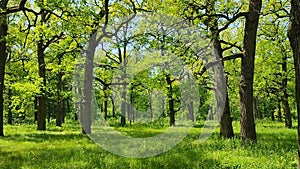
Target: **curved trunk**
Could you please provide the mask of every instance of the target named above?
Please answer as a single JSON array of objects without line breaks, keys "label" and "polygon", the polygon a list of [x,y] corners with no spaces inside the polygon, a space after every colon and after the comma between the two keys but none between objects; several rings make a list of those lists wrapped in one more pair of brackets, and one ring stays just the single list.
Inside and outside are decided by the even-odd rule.
[{"label": "curved trunk", "polygon": [[84,78],[83,100],[82,105],[82,111],[80,114],[80,119],[82,127],[82,133],[85,134],[91,134],[91,129],[92,121],[91,117],[92,113],[92,98],[93,92],[92,94],[93,88],[93,68],[94,58],[96,46],[96,33],[91,36],[91,37],[88,48],[86,51],[85,67]]},{"label": "curved trunk", "polygon": [[[227,87],[227,81],[226,81],[223,69],[223,62],[222,65],[216,65],[214,68],[215,85],[216,91],[215,95],[216,97],[216,114],[217,114],[220,126],[220,135],[221,137],[230,138],[234,137],[234,133],[232,125],[232,119],[230,113],[230,108]],[[219,60],[223,58],[223,50],[221,46],[221,44],[219,40],[218,25],[218,21],[216,17],[211,17],[208,26],[212,34],[213,46],[213,54],[215,58],[213,59],[218,60]],[[210,0],[209,3],[207,11],[209,14],[214,15],[216,14],[214,4],[214,0]]]}]

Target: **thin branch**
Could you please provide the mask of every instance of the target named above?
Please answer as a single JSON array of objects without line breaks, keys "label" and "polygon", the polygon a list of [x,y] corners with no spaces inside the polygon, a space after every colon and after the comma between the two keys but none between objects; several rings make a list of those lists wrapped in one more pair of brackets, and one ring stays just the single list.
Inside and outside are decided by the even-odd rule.
[{"label": "thin branch", "polygon": [[228,21],[225,25],[226,26],[224,26],[218,30],[218,34],[219,33],[225,30],[233,23],[238,19],[241,17],[244,17],[248,15],[248,12],[240,12],[234,16],[230,19]]},{"label": "thin branch", "polygon": [[220,63],[224,61],[231,60],[239,58],[242,58],[244,55],[244,53],[238,53],[236,54],[232,54],[234,55],[227,56],[221,59],[211,62],[207,63],[202,70],[198,73],[195,73],[201,76],[210,68],[215,66]]}]

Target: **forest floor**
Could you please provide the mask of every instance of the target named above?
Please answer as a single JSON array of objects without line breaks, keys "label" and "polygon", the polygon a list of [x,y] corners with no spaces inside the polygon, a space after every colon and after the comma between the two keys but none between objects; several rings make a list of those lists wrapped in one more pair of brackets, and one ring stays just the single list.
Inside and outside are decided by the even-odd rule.
[{"label": "forest floor", "polygon": [[[66,168],[71,169],[92,169],[96,168],[111,169],[127,168],[140,169],[159,169],[164,168],[171,169],[214,168],[218,169],[223,168],[252,168],[262,169],[267,168],[271,169],[288,168],[297,168],[297,137],[295,128],[291,129],[284,128],[284,123],[265,121],[258,121],[257,126],[258,144],[254,145],[241,145],[239,123],[234,121],[234,128],[237,138],[228,140],[218,138],[218,130],[207,140],[203,143],[199,144],[199,136],[201,132],[201,128],[194,127],[187,136],[177,145],[172,149],[160,155],[154,157],[138,159],[118,156],[107,152],[98,146],[87,136],[80,134],[80,127],[79,123],[65,124],[62,128],[56,127],[52,124],[48,125],[48,131],[35,131],[36,125],[5,125],[5,131],[6,137],[0,139],[0,169],[17,169],[22,168],[27,169],[53,168],[62,169]],[[143,132],[137,127],[131,127],[129,131],[138,133],[141,137],[148,135],[147,131]],[[127,131],[129,127],[126,127],[119,130]]]}]

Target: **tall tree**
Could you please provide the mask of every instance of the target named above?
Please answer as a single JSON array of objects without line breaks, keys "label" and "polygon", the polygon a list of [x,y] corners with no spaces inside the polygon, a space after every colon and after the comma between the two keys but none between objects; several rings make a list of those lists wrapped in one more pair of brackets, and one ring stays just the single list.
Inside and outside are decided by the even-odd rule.
[{"label": "tall tree", "polygon": [[[214,67],[216,95],[217,109],[217,114],[219,119],[220,127],[220,133],[221,137],[230,138],[234,137],[234,133],[232,125],[232,119],[230,113],[230,108],[227,88],[227,84],[222,67],[218,65]],[[218,20],[217,19],[214,15],[216,15],[215,6],[215,0],[210,0],[208,5],[207,3],[207,14],[211,16],[210,19],[210,23],[209,21],[208,26],[212,34],[213,56],[214,54],[215,60],[217,60],[223,59],[223,50],[221,46],[220,39],[218,24]],[[225,101],[224,106],[225,107],[221,106],[224,101]],[[222,63],[223,67],[224,63]]]},{"label": "tall tree", "polygon": [[[287,74],[288,76],[287,62],[288,58],[287,56],[287,52],[282,44],[279,44],[282,51],[282,62],[281,64],[283,73],[282,71],[282,75],[283,74],[281,86],[282,90],[282,94],[281,99],[282,97],[282,103],[285,116],[285,126],[288,128],[292,128],[292,117],[288,100],[289,95],[288,94],[287,89],[288,79]],[[281,43],[283,43],[282,41]]]},{"label": "tall tree", "polygon": [[[7,49],[6,38],[8,30],[7,16],[6,14],[4,15],[0,15],[0,136],[4,136],[3,125],[3,113],[4,101],[3,97],[4,85],[5,67],[6,60],[8,55],[7,53]],[[1,0],[0,5],[1,10],[6,10],[7,8],[8,0]]]},{"label": "tall tree", "polygon": [[[89,43],[88,48],[86,52],[85,66],[84,77],[83,102],[82,111],[80,115],[80,119],[82,126],[82,133],[85,134],[91,134],[91,129],[92,121],[91,116],[92,112],[92,99],[93,81],[94,77],[93,76],[93,68],[95,51],[98,44],[106,35],[105,34],[106,28],[108,23],[109,5],[109,0],[105,0],[104,4],[104,8],[100,10],[100,11],[97,15],[99,20],[95,21],[93,30],[92,30]],[[105,18],[105,22],[102,31],[103,34],[99,37],[97,37],[99,23],[100,21],[104,16]]]},{"label": "tall tree", "polygon": [[300,168],[300,1],[298,0],[291,0],[290,22],[290,27],[288,33],[288,35],[293,52],[294,64],[295,68],[296,82],[295,84],[296,92],[297,112],[298,116],[298,168]]},{"label": "tall tree", "polygon": [[[44,53],[46,48],[44,45],[44,40],[42,34],[41,34],[37,45],[38,59],[38,69],[40,78],[42,78],[42,84],[40,88],[40,92],[41,92],[37,98],[37,129],[40,130],[46,130],[46,93],[45,89],[46,85],[46,72],[45,57],[45,53]],[[47,13],[46,11],[42,11],[41,18],[40,22],[42,26],[46,23],[47,19],[46,18]]]},{"label": "tall tree", "polygon": [[242,57],[241,70],[241,76],[239,88],[240,98],[240,109],[241,133],[243,143],[247,139],[252,140],[250,141],[256,142],[256,132],[253,111],[253,89],[254,69],[254,65],[256,46],[256,41],[258,25],[260,12],[262,4],[262,0],[250,0],[248,14],[246,15],[246,19],[244,33],[244,56]]}]

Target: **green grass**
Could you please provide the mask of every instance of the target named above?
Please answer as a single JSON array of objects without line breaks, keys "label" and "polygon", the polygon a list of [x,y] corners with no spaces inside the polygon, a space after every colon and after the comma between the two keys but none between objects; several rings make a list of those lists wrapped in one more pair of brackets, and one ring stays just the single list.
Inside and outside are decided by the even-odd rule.
[{"label": "green grass", "polygon": [[[61,128],[56,127],[52,124],[48,125],[48,130],[43,132],[35,130],[36,125],[25,125],[17,126],[5,125],[5,131],[6,137],[0,139],[0,169],[6,169],[10,168],[15,169],[22,168],[26,169],[49,168],[67,168],[74,169],[78,168],[82,169],[97,168],[109,169],[128,168],[147,169],[152,168],[156,169],[167,168],[173,169],[212,168],[220,169],[221,168],[257,168],[261,169],[268,168],[272,169],[283,168],[297,168],[297,154],[296,129],[285,129],[283,123],[278,123],[267,121],[259,121],[257,124],[258,144],[254,145],[241,145],[240,140],[238,123],[234,122],[234,127],[237,138],[229,140],[219,139],[217,130],[206,142],[200,144],[198,139],[201,132],[201,128],[194,127],[188,136],[182,140],[179,144],[169,151],[154,157],[141,159],[127,158],[115,155],[105,151],[99,147],[90,139],[86,136],[80,134],[80,127],[78,123],[66,124]],[[166,129],[137,127],[133,127],[119,128],[117,129],[135,137],[148,137],[164,131]]]}]

